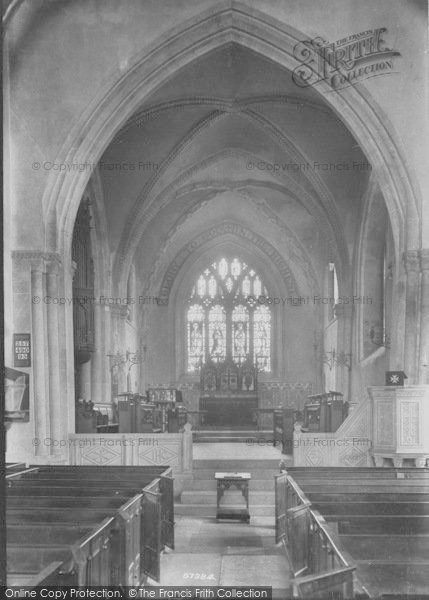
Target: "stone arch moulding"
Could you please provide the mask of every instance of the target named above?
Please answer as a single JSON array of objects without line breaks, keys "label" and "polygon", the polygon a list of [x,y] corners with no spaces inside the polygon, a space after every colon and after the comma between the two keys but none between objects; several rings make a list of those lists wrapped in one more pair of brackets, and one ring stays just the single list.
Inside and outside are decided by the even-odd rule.
[{"label": "stone arch moulding", "polygon": [[277,269],[284,281],[289,295],[294,296],[299,295],[298,288],[295,278],[286,262],[277,250],[266,240],[261,236],[253,232],[237,223],[231,222],[226,222],[215,226],[210,229],[200,233],[180,250],[173,261],[168,265],[159,289],[158,296],[160,304],[167,304],[170,296],[171,290],[176,278],[183,266],[190,256],[213,240],[217,240],[227,234],[250,243],[261,251]]},{"label": "stone arch moulding", "polygon": [[[255,180],[245,180],[238,183],[223,179],[221,181],[213,180],[198,181],[179,189],[178,193],[191,189],[203,192],[203,198],[184,214],[181,217],[169,231],[161,243],[159,253],[154,261],[144,290],[144,295],[150,295],[155,292],[155,282],[157,277],[157,273],[162,272],[163,258],[167,250],[171,246],[173,238],[188,221],[199,211],[208,204],[216,199],[219,193],[226,190],[239,191],[240,195],[250,202],[255,212],[256,217],[260,216],[269,220],[284,236],[288,256],[293,256],[295,262],[300,263],[308,288],[307,292],[315,293],[320,290],[320,281],[317,276],[313,264],[304,247],[294,234],[271,210],[262,198],[256,198],[247,191],[247,184],[258,185],[262,183]],[[286,194],[288,190],[279,185],[265,182],[259,186],[277,190]],[[128,273],[128,263],[125,263],[124,271]],[[124,279],[123,279],[120,286],[124,286]]]},{"label": "stone arch moulding", "polygon": [[[258,10],[232,0],[225,0],[212,9],[205,11],[174,28],[160,38],[158,44],[147,47],[125,74],[110,82],[96,97],[70,132],[56,161],[64,163],[96,163],[116,133],[152,92],[164,83],[179,69],[215,49],[232,42],[247,47],[291,71],[299,64],[293,53],[294,45],[308,36]],[[370,159],[381,186],[392,222],[399,220],[402,230],[407,226],[406,241],[408,248],[419,247],[421,231],[417,199],[421,197],[414,185],[400,145],[391,128],[387,129],[380,109],[367,90],[351,86],[337,93],[327,93],[329,88],[322,83],[318,91],[357,140],[365,153]],[[72,171],[51,174],[43,198],[43,205],[48,216],[48,248],[60,250],[68,258],[70,250],[67,246],[68,232],[73,225],[78,206],[90,174]]]},{"label": "stone arch moulding", "polygon": [[[371,176],[364,198],[362,217],[353,259],[354,271],[354,288],[357,295],[365,296],[365,262],[367,250],[368,234],[370,226],[374,221],[374,215],[382,209],[382,205],[377,206],[377,203],[383,203],[386,210],[388,220],[386,233],[392,242],[394,267],[392,275],[396,286],[396,292],[392,298],[392,302],[390,319],[391,329],[388,333],[390,338],[390,345],[389,360],[392,365],[404,365],[405,315],[405,296],[400,285],[403,267],[403,257],[401,251],[401,231],[394,231],[383,195],[382,191],[376,178]],[[357,307],[354,324],[353,351],[361,365],[372,356],[365,357],[363,350],[363,324],[364,304]],[[379,347],[379,356],[382,351]]]}]

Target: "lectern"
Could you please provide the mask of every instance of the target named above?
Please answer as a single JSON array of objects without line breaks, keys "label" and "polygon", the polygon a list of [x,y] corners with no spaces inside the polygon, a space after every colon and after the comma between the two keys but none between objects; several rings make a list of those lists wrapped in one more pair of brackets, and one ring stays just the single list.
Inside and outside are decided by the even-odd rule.
[{"label": "lectern", "polygon": [[[242,521],[249,522],[250,518],[249,507],[249,481],[251,477],[250,473],[245,472],[241,473],[233,472],[235,473],[215,472],[215,478],[217,482],[217,510],[216,519],[237,519]],[[234,487],[240,491],[246,505],[242,507],[228,506],[221,506],[220,502],[224,495],[225,491],[231,489],[229,488]]]}]

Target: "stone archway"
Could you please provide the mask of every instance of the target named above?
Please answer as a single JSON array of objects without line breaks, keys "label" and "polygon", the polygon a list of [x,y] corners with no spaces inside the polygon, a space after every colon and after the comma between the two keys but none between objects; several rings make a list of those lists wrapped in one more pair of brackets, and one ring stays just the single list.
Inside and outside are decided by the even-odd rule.
[{"label": "stone archway", "polygon": [[[145,100],[149,94],[169,80],[172,75],[195,60],[228,43],[234,42],[254,51],[291,71],[299,65],[292,52],[296,43],[305,37],[300,32],[269,16],[233,0],[227,0],[212,10],[206,11],[174,28],[157,43],[147,48],[122,75],[107,83],[72,128],[62,150],[55,159],[57,163],[74,164],[96,164],[114,136]],[[420,219],[417,207],[419,195],[415,188],[400,144],[384,119],[379,107],[366,90],[352,86],[334,93],[321,85],[319,90],[324,101],[336,114],[354,136],[373,165],[373,169],[385,199],[396,243],[395,253],[398,259],[406,249],[412,250],[420,246]],[[71,295],[71,238],[77,210],[90,176],[89,172],[70,171],[64,172],[51,172],[42,200],[46,222],[46,250],[60,254],[64,265],[64,293]],[[70,326],[71,312],[66,308],[64,318],[66,328]],[[405,312],[405,299],[400,309]],[[70,363],[70,356],[63,361]]]},{"label": "stone archway", "polygon": [[[96,163],[115,134],[152,90],[166,82],[170,76],[196,58],[196,48],[200,57],[227,43],[235,42],[255,51],[292,71],[299,64],[293,55],[293,46],[305,37],[294,29],[277,20],[238,2],[227,0],[215,10],[207,11],[178,26],[156,46],[147,49],[121,78],[111,83],[110,88],[101,92],[74,128],[63,151],[57,160],[66,163]],[[385,124],[379,108],[367,91],[351,86],[340,92],[330,93],[321,84],[320,89],[324,102],[330,106],[356,138],[372,164],[385,198],[395,237],[398,241],[398,256],[406,247],[414,248],[419,246],[420,232],[417,205],[417,193],[413,186],[399,143]],[[48,247],[61,250],[68,259],[70,237],[76,211],[89,175],[71,171],[51,176],[42,201],[48,210]],[[65,198],[61,204],[57,198]]]}]

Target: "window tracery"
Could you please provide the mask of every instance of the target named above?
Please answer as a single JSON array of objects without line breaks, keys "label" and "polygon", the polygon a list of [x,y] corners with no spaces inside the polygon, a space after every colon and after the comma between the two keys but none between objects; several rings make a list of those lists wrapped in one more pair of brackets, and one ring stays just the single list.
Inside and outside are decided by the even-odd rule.
[{"label": "window tracery", "polygon": [[243,261],[237,258],[230,260],[222,257],[219,261],[214,262],[199,275],[193,288],[189,299],[186,317],[187,337],[187,372],[193,372],[209,359],[221,361],[231,357],[238,365],[249,359],[262,371],[271,372],[271,309],[267,306],[257,304],[257,297],[269,295],[258,274]]}]

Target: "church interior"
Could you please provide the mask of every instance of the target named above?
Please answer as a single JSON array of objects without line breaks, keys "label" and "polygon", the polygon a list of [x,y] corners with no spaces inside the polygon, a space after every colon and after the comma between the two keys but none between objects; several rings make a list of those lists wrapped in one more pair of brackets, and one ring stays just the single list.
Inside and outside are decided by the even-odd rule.
[{"label": "church interior", "polygon": [[[427,152],[427,100],[425,96],[427,3],[419,0],[292,2],[241,0],[115,0],[14,0],[5,3],[4,84],[5,171],[4,258],[6,516],[1,583],[10,586],[189,586],[214,599],[211,589],[243,586],[256,599],[272,587],[273,598],[379,598],[384,594],[429,595],[429,222]],[[330,42],[356,53],[355,38],[369,41],[359,47],[373,70],[347,71],[319,46]]]}]

